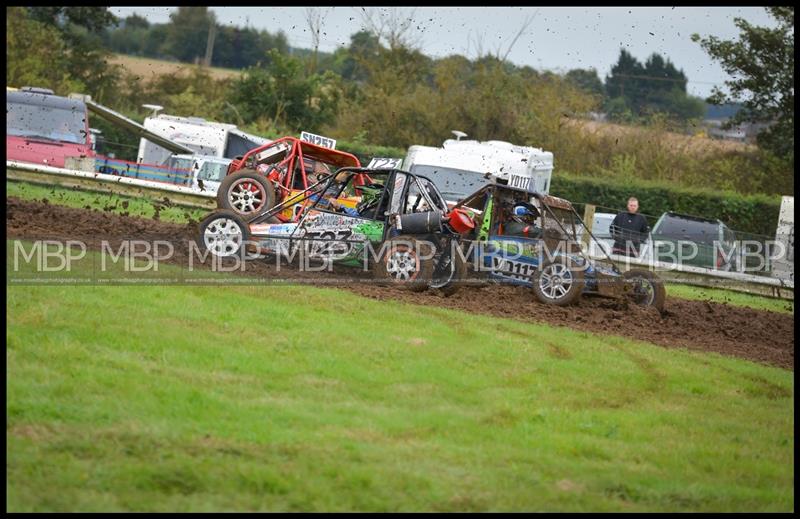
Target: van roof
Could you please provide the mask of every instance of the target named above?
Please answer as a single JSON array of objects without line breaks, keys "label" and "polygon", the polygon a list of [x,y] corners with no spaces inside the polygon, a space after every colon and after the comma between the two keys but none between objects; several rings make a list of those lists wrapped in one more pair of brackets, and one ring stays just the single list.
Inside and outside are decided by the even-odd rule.
[{"label": "van roof", "polygon": [[691,220],[701,222],[711,223],[724,225],[724,223],[718,219],[714,219],[710,218],[691,215],[676,212],[672,211],[665,212],[665,216],[668,217],[680,219]]},{"label": "van roof", "polygon": [[409,148],[409,154],[415,164],[439,166],[474,171],[493,171],[501,167],[503,173],[520,172],[530,169],[553,169],[552,153],[534,149],[531,153],[527,154],[508,149],[479,144],[471,146],[467,144],[439,148],[424,146],[413,146]]},{"label": "van roof", "polygon": [[7,91],[7,102],[9,102],[69,110],[74,110],[84,112],[86,111],[86,104],[82,101],[54,95],[22,91]]}]

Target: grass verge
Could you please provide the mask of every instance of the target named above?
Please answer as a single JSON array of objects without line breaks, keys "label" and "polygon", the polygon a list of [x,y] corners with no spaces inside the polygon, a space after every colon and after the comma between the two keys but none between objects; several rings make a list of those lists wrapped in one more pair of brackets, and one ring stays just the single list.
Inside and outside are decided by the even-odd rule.
[{"label": "grass verge", "polygon": [[665,349],[637,341],[389,301],[379,302],[338,290],[303,287],[10,287],[7,296],[7,504],[8,511],[215,510],[483,511],[488,510],[605,511],[792,511],[794,484],[793,373],[719,355]]},{"label": "grass verge", "polygon": [[[48,203],[77,208],[111,212],[117,214],[146,218],[152,218],[156,213],[156,207],[153,200],[142,198],[137,198],[105,193],[96,193],[56,186],[47,186],[15,181],[11,182],[6,181],[7,196],[12,196],[27,200],[41,201],[45,199]],[[159,220],[182,224],[186,223],[190,220],[198,221],[207,214],[208,210],[186,207],[167,207],[159,206]]]}]

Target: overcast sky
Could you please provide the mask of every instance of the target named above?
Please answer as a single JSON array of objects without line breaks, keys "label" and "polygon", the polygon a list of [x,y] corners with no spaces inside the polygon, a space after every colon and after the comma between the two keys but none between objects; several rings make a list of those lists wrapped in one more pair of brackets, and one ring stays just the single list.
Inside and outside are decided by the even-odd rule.
[{"label": "overcast sky", "polygon": [[[563,73],[572,68],[596,68],[603,80],[617,60],[620,48],[625,48],[643,63],[654,51],[668,58],[687,75],[689,94],[707,97],[714,85],[721,85],[729,77],[690,37],[693,32],[733,40],[739,33],[732,20],[740,16],[755,25],[774,27],[776,23],[762,7],[485,7],[399,7],[366,7],[376,11],[376,15],[388,17],[390,10],[398,10],[408,16],[413,11],[414,29],[421,51],[434,58],[457,53],[474,59],[480,41],[484,51],[505,53],[526,18],[533,18],[533,22],[513,46],[507,58],[517,65],[529,65],[537,69]],[[306,7],[210,7],[220,24],[245,25],[274,32],[284,30],[291,47],[312,48],[312,41],[305,17]],[[329,51],[349,44],[349,36],[363,28],[362,7],[321,7],[326,16],[320,44],[320,50]],[[111,11],[120,18],[136,13],[145,17],[152,23],[166,23],[175,7],[112,7]]]}]

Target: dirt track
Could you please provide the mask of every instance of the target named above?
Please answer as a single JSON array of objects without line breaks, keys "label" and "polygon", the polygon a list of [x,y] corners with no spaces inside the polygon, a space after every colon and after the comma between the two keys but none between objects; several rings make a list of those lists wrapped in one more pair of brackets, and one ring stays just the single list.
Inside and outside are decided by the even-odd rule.
[{"label": "dirt track", "polygon": [[[794,366],[794,324],[792,315],[736,307],[718,303],[668,298],[664,315],[650,308],[643,308],[604,298],[582,298],[577,305],[561,308],[536,302],[530,291],[520,287],[498,286],[466,287],[447,299],[433,292],[413,293],[389,287],[380,287],[370,283],[353,282],[341,288],[375,299],[394,299],[416,304],[458,309],[468,313],[488,314],[524,321],[540,322],[593,332],[619,335],[668,347],[682,347],[740,357],[793,370]],[[81,240],[91,248],[99,249],[101,240],[108,240],[112,245],[126,239],[169,240],[176,250],[172,262],[186,265],[189,254],[189,243],[196,234],[196,225],[180,225],[107,213],[7,198],[7,238]],[[284,267],[278,274],[273,263],[255,261],[248,264],[245,276],[292,278],[298,281],[320,274],[301,273]],[[340,269],[331,279],[367,279],[365,275],[353,269]]]}]

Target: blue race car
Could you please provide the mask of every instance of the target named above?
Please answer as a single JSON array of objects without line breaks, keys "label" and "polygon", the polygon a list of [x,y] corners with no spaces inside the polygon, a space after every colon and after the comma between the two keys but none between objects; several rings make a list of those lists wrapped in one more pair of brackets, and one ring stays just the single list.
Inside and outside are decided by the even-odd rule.
[{"label": "blue race car", "polygon": [[454,206],[466,210],[475,222],[474,229],[461,239],[461,244],[466,250],[463,255],[472,267],[466,269],[468,278],[473,274],[499,282],[531,287],[538,300],[547,304],[565,305],[574,302],[584,293],[612,297],[627,297],[637,304],[655,307],[662,312],[666,295],[663,283],[655,274],[647,270],[631,269],[623,273],[609,257],[609,265],[593,262],[586,257],[577,238],[576,223],[583,222],[569,201],[556,197],[496,183],[484,186]]}]

